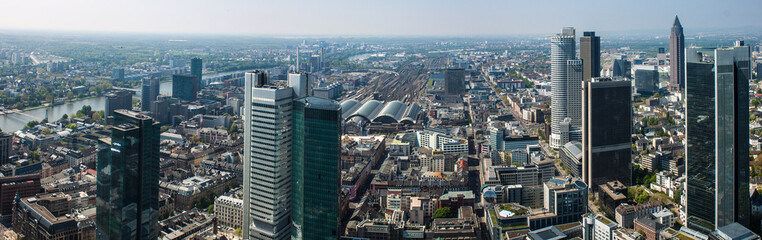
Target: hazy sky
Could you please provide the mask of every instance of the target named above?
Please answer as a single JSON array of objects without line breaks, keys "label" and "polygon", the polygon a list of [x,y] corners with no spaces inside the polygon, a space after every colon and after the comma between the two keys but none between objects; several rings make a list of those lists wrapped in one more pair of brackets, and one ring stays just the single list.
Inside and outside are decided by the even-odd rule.
[{"label": "hazy sky", "polygon": [[564,26],[574,26],[580,31],[668,30],[676,14],[679,15],[686,32],[691,33],[690,28],[699,29],[751,26],[762,27],[762,2],[757,0],[709,1],[639,0],[635,1],[613,0],[531,0],[527,1],[505,0],[500,1],[484,0],[463,1],[447,0],[322,0],[303,1],[283,0],[258,1],[252,0],[8,0],[0,0],[0,29],[132,32],[198,33],[256,35],[329,35],[356,36],[365,35],[458,36],[531,34],[544,34],[558,32]]}]

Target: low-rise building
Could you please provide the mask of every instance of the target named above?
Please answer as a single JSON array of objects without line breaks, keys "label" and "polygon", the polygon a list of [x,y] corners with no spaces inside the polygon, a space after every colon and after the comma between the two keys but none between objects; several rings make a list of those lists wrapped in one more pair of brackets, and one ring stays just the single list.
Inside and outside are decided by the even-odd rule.
[{"label": "low-rise building", "polygon": [[589,214],[583,218],[583,235],[584,239],[607,240],[611,240],[615,239],[616,231],[620,226],[615,222],[609,219],[604,216],[599,215]]},{"label": "low-rise building", "polygon": [[159,240],[169,240],[192,239],[197,236],[206,233],[213,227],[214,221],[214,217],[210,215],[194,209],[195,210],[185,211],[162,221],[159,221],[158,225],[161,230]]},{"label": "low-rise building", "polygon": [[14,231],[18,234],[19,239],[36,239],[43,240],[66,239],[95,239],[95,224],[94,222],[95,212],[93,207],[92,211],[74,212],[71,211],[70,197],[68,195],[52,193],[53,194],[44,194],[33,197],[21,198],[16,198],[14,208],[12,223]]},{"label": "low-rise building", "polygon": [[241,228],[243,211],[243,200],[240,193],[240,188],[219,197],[215,200],[214,207],[214,214],[217,218],[220,225],[228,227],[234,229]]},{"label": "low-rise building", "polygon": [[653,201],[647,203],[636,205],[622,204],[616,208],[616,220],[619,224],[621,226],[625,228],[633,228],[633,221],[637,218],[649,216],[654,213],[660,212],[663,207],[662,203],[657,201]]},{"label": "low-rise building", "polygon": [[666,229],[666,227],[657,221],[659,220],[654,217],[650,215],[649,216],[641,217],[634,219],[634,230],[639,232],[643,232],[647,240],[659,240],[659,237],[662,230]]},{"label": "low-rise building", "polygon": [[471,206],[464,206],[459,208],[457,218],[444,218],[434,219],[431,223],[431,227],[425,231],[425,237],[428,239],[464,239],[462,240],[471,239],[480,239],[481,232],[480,227],[480,223]]}]

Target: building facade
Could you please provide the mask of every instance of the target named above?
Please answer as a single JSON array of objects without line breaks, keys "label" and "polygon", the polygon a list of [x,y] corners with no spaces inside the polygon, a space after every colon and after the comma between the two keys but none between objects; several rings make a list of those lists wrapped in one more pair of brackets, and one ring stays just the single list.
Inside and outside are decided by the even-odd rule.
[{"label": "building facade", "polygon": [[197,94],[199,90],[198,86],[200,85],[199,80],[196,76],[188,75],[172,75],[172,86],[173,90],[172,95],[173,98],[177,98],[184,101],[195,101],[197,98]]},{"label": "building facade", "polygon": [[712,49],[691,47],[686,49],[686,82],[685,86],[686,126],[686,137],[685,154],[687,174],[686,184],[687,202],[686,206],[688,226],[704,232],[714,231],[718,227],[737,222],[749,227],[750,216],[749,187],[749,81],[751,77],[750,61],[751,59],[750,48],[740,41],[733,47]]},{"label": "building facade", "polygon": [[53,240],[64,239],[95,239],[95,225],[93,221],[90,217],[80,213],[76,213],[71,211],[70,197],[62,193],[53,193],[51,194],[45,194],[34,197],[20,198],[16,198],[12,220],[12,225],[15,232],[19,235],[19,239]]},{"label": "building facade", "polygon": [[141,105],[141,111],[151,111],[151,103],[157,100],[160,93],[160,80],[157,78],[147,78],[142,80]]},{"label": "building facade", "polygon": [[0,130],[0,165],[4,164],[9,163],[9,157],[13,154],[13,150],[12,145],[13,135],[6,133],[5,133]]},{"label": "building facade", "polygon": [[588,81],[595,77],[599,77],[601,72],[600,59],[600,37],[595,35],[595,32],[584,32],[580,39],[580,58],[583,64],[583,80]]},{"label": "building facade", "polygon": [[220,225],[226,226],[234,229],[241,228],[242,226],[243,200],[235,197],[231,194],[232,195],[224,195],[219,197],[215,200],[214,207],[214,213],[217,218]]},{"label": "building facade", "polygon": [[584,97],[583,106],[583,157],[582,161],[583,179],[586,183],[594,188],[602,184],[615,180],[629,186],[631,182],[631,133],[632,129],[631,124],[632,109],[631,102],[632,90],[630,81],[613,81],[609,78],[594,78],[593,80],[585,82],[583,93]]},{"label": "building facade", "polygon": [[568,105],[574,105],[569,103],[569,95],[573,94],[568,92],[568,88],[567,65],[569,60],[575,59],[576,53],[575,32],[574,28],[564,28],[561,34],[557,35],[551,37],[551,81],[553,92],[552,98],[551,121],[551,147],[557,149],[566,143],[561,141],[561,129],[560,125],[563,120],[569,116],[569,112]]},{"label": "building facade", "polygon": [[196,57],[191,59],[191,65],[190,72],[191,76],[197,77],[196,78],[197,82],[196,83],[197,85],[195,86],[197,90],[201,90],[203,87],[203,80],[202,76],[203,68],[203,63],[201,58]]},{"label": "building facade", "polygon": [[104,95],[106,96],[105,117],[113,116],[115,110],[122,109],[132,110],[132,92],[124,90],[117,90]]},{"label": "building facade", "polygon": [[295,100],[293,105],[292,178],[292,204],[291,208],[292,232],[292,239],[337,239],[340,234],[340,217],[338,213],[340,209],[341,169],[340,163],[341,145],[341,110],[340,105],[332,100],[314,97],[307,97]]},{"label": "building facade", "polygon": [[114,126],[111,131],[111,138],[101,139],[98,147],[96,215],[97,239],[157,239],[159,232],[158,223],[159,197],[159,124],[155,122],[148,116],[125,110],[117,110],[114,114]]},{"label": "building facade", "polygon": [[686,74],[685,69],[685,50],[683,29],[677,16],[676,16],[672,27],[669,39],[670,43],[670,82],[669,87],[671,92],[681,92],[685,85]]},{"label": "building facade", "polygon": [[444,73],[445,83],[445,93],[449,95],[461,95],[465,94],[465,70],[462,68],[447,68]]},{"label": "building facade", "polygon": [[245,81],[244,120],[244,196],[243,235],[251,239],[290,239],[290,218],[291,191],[292,125],[293,89],[283,86],[276,86],[268,85],[266,75],[263,71],[246,72]]}]

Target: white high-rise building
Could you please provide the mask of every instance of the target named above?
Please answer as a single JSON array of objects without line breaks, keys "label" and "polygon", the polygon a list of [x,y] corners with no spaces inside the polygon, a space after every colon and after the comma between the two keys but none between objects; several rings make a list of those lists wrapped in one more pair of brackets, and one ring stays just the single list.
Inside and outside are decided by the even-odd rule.
[{"label": "white high-rise building", "polygon": [[[583,65],[582,60],[578,59],[567,61],[567,81],[566,83],[567,91],[566,109],[567,117],[571,118],[571,132],[581,129],[582,123],[582,93],[583,71]],[[565,144],[567,142],[563,142],[559,147]]]},{"label": "white high-rise building", "polygon": [[[570,60],[574,60],[576,55],[575,31],[574,28],[563,28],[562,33],[551,37],[551,82],[553,91],[552,96],[552,104],[551,102],[552,111],[550,144],[552,148],[557,149],[565,143],[561,140],[560,131],[561,133],[560,124],[565,118],[570,117],[568,109],[568,100],[569,92],[567,72],[568,72],[567,65]],[[575,120],[572,120],[572,128],[574,126]],[[581,90],[580,92],[576,94],[581,94]]]},{"label": "white high-rise building", "polygon": [[293,97],[297,98],[306,97],[310,95],[311,90],[311,86],[308,74],[303,72],[298,73],[288,73],[288,86],[292,86],[296,96]]},{"label": "white high-rise building", "polygon": [[244,208],[242,227],[244,238],[253,239],[290,239],[290,227],[291,175],[292,107],[294,91],[291,87],[269,85],[265,73],[260,71],[254,71],[245,74],[244,127]]}]

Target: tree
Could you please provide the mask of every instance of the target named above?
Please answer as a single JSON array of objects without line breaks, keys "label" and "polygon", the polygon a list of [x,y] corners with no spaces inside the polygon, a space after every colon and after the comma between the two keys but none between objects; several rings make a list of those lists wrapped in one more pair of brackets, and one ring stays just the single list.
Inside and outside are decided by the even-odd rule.
[{"label": "tree", "polygon": [[35,150],[30,152],[30,158],[35,161],[40,159],[40,158],[38,150]]},{"label": "tree", "polygon": [[160,130],[163,134],[163,132],[167,132],[169,129],[169,127],[167,126],[161,126]]},{"label": "tree", "polygon": [[242,229],[240,228],[238,228],[234,230],[234,234],[240,237],[242,234]]},{"label": "tree", "polygon": [[103,115],[99,110],[98,112],[94,112],[92,115],[92,119],[96,121],[104,120],[103,119]]},{"label": "tree", "polygon": [[238,132],[238,128],[236,124],[234,123],[230,126],[229,131],[229,133],[232,134],[234,134]]},{"label": "tree", "polygon": [[680,202],[682,192],[682,190],[683,189],[679,188],[673,193],[673,202],[677,203],[681,203]]},{"label": "tree", "polygon": [[52,130],[48,128],[43,128],[40,132],[40,134],[44,135],[48,135],[52,133]]},{"label": "tree", "polygon": [[83,114],[87,115],[89,116],[92,111],[92,107],[89,105],[84,105],[81,110],[82,110]]},{"label": "tree", "polygon": [[65,127],[69,129],[75,130],[77,129],[77,125],[74,123],[69,123],[71,124],[67,124]]},{"label": "tree", "polygon": [[213,214],[214,212],[214,204],[210,204],[212,205],[209,205],[206,211],[209,214]]},{"label": "tree", "polygon": [[648,126],[658,125],[658,122],[656,118],[652,117],[651,116],[648,120]]},{"label": "tree", "polygon": [[68,100],[69,99],[73,99],[74,97],[74,93],[72,92],[68,92],[67,95]]},{"label": "tree", "polygon": [[23,129],[25,130],[31,128],[32,128],[39,124],[39,122],[35,120],[31,120],[33,121],[30,121],[25,125]]},{"label": "tree", "polygon": [[66,114],[65,114],[60,118],[63,119],[68,119],[68,115]]},{"label": "tree", "polygon": [[451,215],[451,209],[448,207],[441,207],[443,208],[439,208],[434,212],[433,217],[434,219],[441,218],[449,218]]}]

